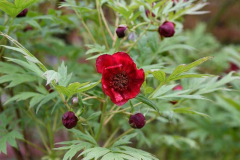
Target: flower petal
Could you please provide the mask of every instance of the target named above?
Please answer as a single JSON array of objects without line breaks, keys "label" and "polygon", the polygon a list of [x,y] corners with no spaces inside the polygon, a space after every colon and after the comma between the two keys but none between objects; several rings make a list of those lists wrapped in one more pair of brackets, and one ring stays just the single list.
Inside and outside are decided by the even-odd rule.
[{"label": "flower petal", "polygon": [[121,65],[125,68],[128,67],[128,66],[133,64],[134,63],[132,59],[127,53],[123,52],[116,52],[118,53],[114,53],[112,56],[114,60],[115,64],[123,64]]},{"label": "flower petal", "polygon": [[114,61],[112,56],[107,54],[106,54],[99,56],[96,61],[96,67],[98,72],[100,73],[104,72],[102,71],[107,67],[112,66],[114,65]]},{"label": "flower petal", "polygon": [[136,74],[131,74],[130,77],[131,75],[131,80],[129,86],[127,90],[123,91],[123,95],[125,99],[130,99],[134,98],[139,94],[141,86],[143,83],[145,79],[145,75],[143,69],[138,69],[140,70],[136,70],[138,71],[134,73]]},{"label": "flower petal", "polygon": [[121,93],[117,91],[116,92],[113,88],[111,89],[112,93],[113,96],[110,97],[113,103],[119,105],[117,106],[122,106],[124,104],[129,100],[127,99],[125,99]]}]

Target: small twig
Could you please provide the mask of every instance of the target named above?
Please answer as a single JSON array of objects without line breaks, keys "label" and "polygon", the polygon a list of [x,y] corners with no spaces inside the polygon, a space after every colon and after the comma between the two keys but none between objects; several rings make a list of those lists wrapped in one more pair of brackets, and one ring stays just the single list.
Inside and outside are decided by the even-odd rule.
[{"label": "small twig", "polygon": [[118,127],[111,135],[106,142],[103,147],[109,146],[108,145],[112,139],[117,133],[119,131],[120,127]]},{"label": "small twig", "polygon": [[150,27],[151,25],[150,23],[147,27],[138,38],[126,52],[128,53],[137,43],[142,37]]}]

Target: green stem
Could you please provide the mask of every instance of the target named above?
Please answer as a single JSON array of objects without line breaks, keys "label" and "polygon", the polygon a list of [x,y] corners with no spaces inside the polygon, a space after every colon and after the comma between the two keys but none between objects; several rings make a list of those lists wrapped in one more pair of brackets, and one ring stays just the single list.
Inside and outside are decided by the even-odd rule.
[{"label": "green stem", "polygon": [[53,154],[55,154],[53,149],[54,147],[54,133],[52,129],[50,119],[48,115],[47,117],[49,121],[47,125],[47,130],[49,138],[49,142],[51,149],[51,156],[53,159],[55,155]]},{"label": "green stem", "polygon": [[[134,130],[133,128],[132,128],[128,130],[119,136],[110,143],[104,147],[108,147],[112,145],[118,140],[121,138]],[[146,124],[150,123],[151,122],[157,118],[158,116],[157,114],[155,117],[147,121]]]},{"label": "green stem", "polygon": [[[114,33],[113,40],[112,47],[114,47],[117,40],[117,36],[115,31]],[[116,13],[116,17],[115,26],[116,28],[119,24],[119,15],[120,14]]]},{"label": "green stem", "polygon": [[[8,36],[11,31],[12,24],[14,20],[14,18],[12,18],[12,20],[10,22],[7,34],[8,34]],[[1,50],[0,55],[0,57],[5,57],[3,56],[4,54],[3,53],[5,48],[3,47],[2,46],[0,52]],[[5,39],[4,37],[1,41],[0,45],[5,44],[5,42],[4,44]],[[8,19],[6,23],[8,23],[9,20]]]},{"label": "green stem", "polygon": [[119,130],[120,128],[119,126],[111,135],[106,142],[103,147],[109,146],[108,145],[112,139],[116,134]]},{"label": "green stem", "polygon": [[134,130],[133,128],[132,128],[128,130],[119,136],[107,145],[104,147],[108,147],[112,145],[118,140],[121,138]]},{"label": "green stem", "polygon": [[45,146],[46,149],[49,154],[51,154],[51,151],[47,144],[47,142],[46,142],[42,133],[38,125],[36,126],[39,134],[44,146]]},{"label": "green stem", "polygon": [[144,22],[142,23],[141,23],[133,27],[131,30],[134,30],[139,27],[143,25],[149,24],[149,22]]},{"label": "green stem", "polygon": [[151,23],[149,23],[149,25],[147,27],[143,32],[138,38],[126,52],[128,53],[137,43],[142,37],[150,27],[151,25]]},{"label": "green stem", "polygon": [[112,39],[114,40],[114,37],[110,29],[106,20],[102,9],[100,5],[100,11],[103,21],[108,32]]},{"label": "green stem", "polygon": [[158,85],[158,87],[153,91],[155,92],[152,92],[150,96],[147,98],[152,98],[153,95],[166,83],[162,82]]},{"label": "green stem", "polygon": [[99,0],[96,0],[96,4],[98,13],[98,17],[100,25],[100,26],[102,33],[105,44],[108,50],[109,50],[109,48],[105,34],[103,27],[100,13],[101,11],[100,12]]},{"label": "green stem", "polygon": [[87,26],[82,18],[74,7],[73,8],[73,9],[77,16],[80,20],[84,27],[87,31],[94,43],[97,44],[97,43],[91,32]]},{"label": "green stem", "polygon": [[107,101],[105,101],[103,105],[101,117],[100,121],[100,125],[97,133],[95,137],[95,138],[97,142],[101,133],[104,121],[104,117],[107,105]]},{"label": "green stem", "polygon": [[24,139],[19,139],[19,140],[24,142],[33,147],[47,155],[49,153],[40,147],[36,145],[31,142]]},{"label": "green stem", "polygon": [[[115,111],[108,112],[106,115],[110,115],[123,112],[132,108],[130,107],[123,109],[119,111],[118,110],[119,108]],[[132,106],[135,107],[139,105],[143,103],[141,102],[138,103]],[[109,121],[108,119],[107,121]]]}]

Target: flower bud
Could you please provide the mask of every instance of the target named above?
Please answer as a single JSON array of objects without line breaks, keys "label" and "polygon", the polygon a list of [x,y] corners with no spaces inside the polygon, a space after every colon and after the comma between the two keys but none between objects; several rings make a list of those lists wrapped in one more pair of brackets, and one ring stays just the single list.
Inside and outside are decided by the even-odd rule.
[{"label": "flower bud", "polygon": [[164,37],[171,37],[175,34],[175,30],[174,23],[166,21],[167,22],[165,22],[160,26],[159,27],[159,34]]},{"label": "flower bud", "polygon": [[78,104],[78,97],[74,97],[71,99],[72,105],[74,105]]},{"label": "flower bud", "polygon": [[129,123],[132,128],[138,129],[142,128],[145,124],[145,118],[143,114],[142,113],[138,113],[134,115],[131,115],[129,119]]},{"label": "flower bud", "polygon": [[32,28],[34,27],[27,25],[29,26],[25,27],[23,31],[26,32],[34,29]]},{"label": "flower bud", "polygon": [[240,68],[238,67],[239,66],[232,62],[229,62],[229,67],[226,72],[227,73],[232,72],[230,71],[235,71],[235,72],[239,70]]},{"label": "flower bud", "polygon": [[173,90],[174,91],[179,91],[183,90],[183,87],[180,85],[178,85],[174,87]]},{"label": "flower bud", "polygon": [[[147,9],[146,11],[145,9],[145,13],[148,18],[150,13],[150,10]],[[152,17],[155,17],[155,14],[153,12],[151,13]]]},{"label": "flower bud", "polygon": [[116,33],[118,37],[118,38],[122,38],[125,37],[125,31],[127,30],[127,26],[120,26],[116,29]]},{"label": "flower bud", "polygon": [[18,17],[25,17],[28,11],[27,7],[26,9],[25,9],[16,16]]},{"label": "flower bud", "polygon": [[68,129],[70,129],[76,126],[78,121],[78,118],[76,117],[74,112],[69,111],[65,113],[62,118],[62,122],[64,126]]},{"label": "flower bud", "polygon": [[46,86],[45,87],[49,93],[52,93],[54,91],[49,84]]}]

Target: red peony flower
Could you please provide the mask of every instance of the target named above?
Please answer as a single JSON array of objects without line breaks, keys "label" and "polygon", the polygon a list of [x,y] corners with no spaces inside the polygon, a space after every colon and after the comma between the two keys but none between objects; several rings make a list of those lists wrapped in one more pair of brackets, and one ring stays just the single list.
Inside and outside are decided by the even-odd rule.
[{"label": "red peony flower", "polygon": [[102,88],[105,94],[109,96],[111,98],[112,102],[120,106],[124,104],[130,99],[134,98],[139,94],[141,85],[144,81],[145,77],[143,69],[137,69],[136,65],[129,55],[127,53],[123,52],[118,52],[112,55],[107,55],[107,54],[99,56],[96,62],[97,71],[102,74]]}]

